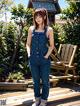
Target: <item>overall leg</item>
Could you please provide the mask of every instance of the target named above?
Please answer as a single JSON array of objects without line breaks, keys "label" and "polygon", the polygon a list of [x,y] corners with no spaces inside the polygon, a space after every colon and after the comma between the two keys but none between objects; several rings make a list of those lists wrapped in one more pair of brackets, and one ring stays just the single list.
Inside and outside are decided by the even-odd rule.
[{"label": "overall leg", "polygon": [[46,64],[41,65],[40,69],[42,82],[42,92],[41,99],[46,100],[47,100],[49,93],[49,89],[50,85],[49,80],[50,66],[50,63]]},{"label": "overall leg", "polygon": [[34,88],[34,94],[35,98],[41,97],[40,96],[40,71],[38,66],[33,64],[31,66],[31,72],[33,80]]}]

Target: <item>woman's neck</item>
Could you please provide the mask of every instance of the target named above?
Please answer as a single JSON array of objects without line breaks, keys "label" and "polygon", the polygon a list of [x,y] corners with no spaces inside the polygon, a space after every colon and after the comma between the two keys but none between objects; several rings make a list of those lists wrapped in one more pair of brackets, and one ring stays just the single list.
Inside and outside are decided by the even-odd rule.
[{"label": "woman's neck", "polygon": [[40,24],[38,28],[38,30],[43,30],[44,29],[44,25]]}]

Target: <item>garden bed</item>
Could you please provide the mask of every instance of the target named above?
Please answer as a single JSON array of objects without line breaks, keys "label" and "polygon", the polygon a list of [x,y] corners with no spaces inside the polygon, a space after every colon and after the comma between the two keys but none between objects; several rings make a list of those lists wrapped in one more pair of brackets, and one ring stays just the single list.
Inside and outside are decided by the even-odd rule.
[{"label": "garden bed", "polygon": [[0,90],[5,90],[3,91],[7,90],[11,91],[10,90],[12,91],[13,90],[23,90],[23,91],[27,90],[27,83],[23,82],[25,83],[13,82],[0,82]]}]

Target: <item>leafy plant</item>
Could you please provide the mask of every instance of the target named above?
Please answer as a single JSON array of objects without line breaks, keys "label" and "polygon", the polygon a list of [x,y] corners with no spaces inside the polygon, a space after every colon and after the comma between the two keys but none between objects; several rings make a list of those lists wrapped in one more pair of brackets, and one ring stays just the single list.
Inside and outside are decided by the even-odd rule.
[{"label": "leafy plant", "polygon": [[9,75],[7,79],[9,80],[7,81],[11,81],[11,82],[15,80],[18,81],[20,80],[24,80],[23,73],[19,72],[12,72],[14,73],[9,73]]},{"label": "leafy plant", "polygon": [[9,73],[9,75],[7,79],[9,82],[13,82],[13,73]]}]

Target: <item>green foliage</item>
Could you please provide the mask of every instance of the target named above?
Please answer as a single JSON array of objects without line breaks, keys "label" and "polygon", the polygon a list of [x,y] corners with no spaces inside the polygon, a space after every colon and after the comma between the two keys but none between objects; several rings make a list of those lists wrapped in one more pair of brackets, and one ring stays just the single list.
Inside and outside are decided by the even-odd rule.
[{"label": "green foliage", "polygon": [[4,69],[0,68],[0,76],[2,74],[3,70]]},{"label": "green foliage", "polygon": [[0,35],[2,33],[3,23],[4,22],[0,22]]},{"label": "green foliage", "polygon": [[[26,45],[26,41],[28,33],[28,29],[29,27],[32,23],[33,17],[32,19],[33,14],[33,10],[32,9],[28,9],[23,6],[23,5],[20,4],[17,6],[12,7],[11,14],[12,12],[12,18],[14,21],[14,23],[11,22],[7,23],[0,22],[0,68],[4,70],[2,72],[1,70],[2,76],[3,78],[3,75],[8,76],[9,73],[11,72],[11,73],[15,70],[17,70],[16,73],[19,71],[25,75],[25,78],[27,73],[27,72],[31,70],[29,69],[28,65],[28,62],[27,53],[25,45]],[[1,74],[0,76],[1,78]]]},{"label": "green foliage", "polygon": [[62,26],[58,24],[54,24],[56,25],[52,25],[53,30],[54,34],[54,39],[55,43],[54,41],[56,48],[58,48],[60,43],[65,43],[66,42],[65,39],[66,39],[65,32],[63,29],[63,26]]},{"label": "green foliage", "polygon": [[[72,2],[68,0],[65,0],[68,2],[69,6],[70,7],[66,7],[68,8],[62,10],[62,14],[61,18],[63,19],[67,19],[68,20],[69,18],[70,22],[72,19],[74,21],[80,19],[80,2],[76,2],[76,0],[75,0]],[[79,20],[79,22],[80,22],[80,21]]]},{"label": "green foliage", "polygon": [[9,74],[8,78],[7,78],[9,82],[13,82],[13,75],[14,74],[10,73]]},{"label": "green foliage", "polygon": [[[74,60],[77,64],[77,71],[76,69],[78,75],[79,74],[80,76],[80,2],[70,2],[70,0],[65,0],[68,2],[69,6],[65,9],[62,10],[62,14],[61,19],[64,19],[66,22],[67,23],[62,25],[56,24],[52,26],[54,30],[54,37],[55,41],[54,39],[55,43],[55,45],[58,49],[60,43],[68,43],[79,46],[77,47],[77,51],[75,56],[75,60]],[[77,0],[73,0],[75,1]]]},{"label": "green foliage", "polygon": [[68,1],[69,5],[70,6],[66,9],[63,9],[62,14],[63,14],[63,18],[68,19],[68,18],[73,19],[74,19],[74,18],[76,15],[77,8],[76,3],[72,2],[71,3],[69,2]]},{"label": "green foliage", "polygon": [[55,43],[54,41],[56,47],[60,46],[59,45],[59,40],[58,35],[59,37],[59,25],[57,24],[53,25],[52,26],[54,33],[54,39]]},{"label": "green foliage", "polygon": [[78,46],[76,55],[77,55],[75,59],[75,60],[78,64],[77,69],[78,74],[80,74],[80,2],[76,2],[76,0],[73,1],[75,2],[69,2],[71,1],[67,0],[69,4],[69,7],[68,8],[63,10],[62,15],[61,19],[62,18],[63,19],[67,19],[67,24],[65,24],[64,23],[63,28],[64,33],[65,31],[64,36],[66,36],[65,39],[65,43],[70,43]]},{"label": "green foliage", "polygon": [[[22,4],[19,4],[17,8],[17,6],[12,7],[12,15],[16,16],[16,18],[21,17],[23,17],[25,12],[24,7]],[[14,16],[14,18],[15,18],[15,17]]]},{"label": "green foliage", "polygon": [[17,82],[19,80],[24,80],[23,73],[19,72],[11,72],[13,73],[9,73],[9,75],[7,79],[7,80],[13,82],[16,78]]},{"label": "green foliage", "polygon": [[27,37],[28,31],[29,26],[32,24],[33,9],[23,8],[25,7],[21,4],[17,5],[19,6],[14,6],[11,11],[12,15],[12,19],[14,19],[14,21],[17,25],[19,33],[18,37],[17,35],[16,46],[14,51],[14,55],[15,54],[13,59],[12,60],[12,64],[14,64],[14,66],[18,69],[23,71],[23,73],[26,73],[27,67],[27,58],[28,60],[27,55],[26,47],[25,46]]},{"label": "green foliage", "polygon": [[66,38],[66,42],[68,43],[77,44],[75,45],[80,45],[79,38],[80,40],[80,24],[74,23],[67,23],[67,24],[63,26],[63,28],[65,32]]},{"label": "green foliage", "polygon": [[[5,27],[3,27],[3,32],[2,35],[4,39],[2,41],[5,42],[3,44],[4,47],[3,48],[4,48],[4,51],[0,53],[3,55],[3,62],[5,65],[10,68],[10,65],[11,65],[11,59],[12,59],[13,51],[14,51],[14,45],[15,45],[16,27],[11,22],[7,24],[6,25]],[[3,55],[3,52],[4,52],[4,55]],[[5,25],[5,24],[4,25]]]},{"label": "green foliage", "polygon": [[68,24],[63,26],[65,33],[66,37],[65,41],[67,42],[65,43],[70,43],[78,46],[77,51],[77,55],[75,61],[77,64],[78,62],[77,70],[79,75],[80,73],[79,69],[80,71],[80,24],[76,23],[68,23]]},{"label": "green foliage", "polygon": [[11,11],[12,15],[12,19],[15,19],[13,20],[17,23],[15,24],[21,25],[25,25],[23,26],[30,25],[32,24],[33,17],[32,19],[33,13],[33,9],[23,8],[25,7],[21,4],[17,4],[19,5],[17,6],[12,7]]}]

